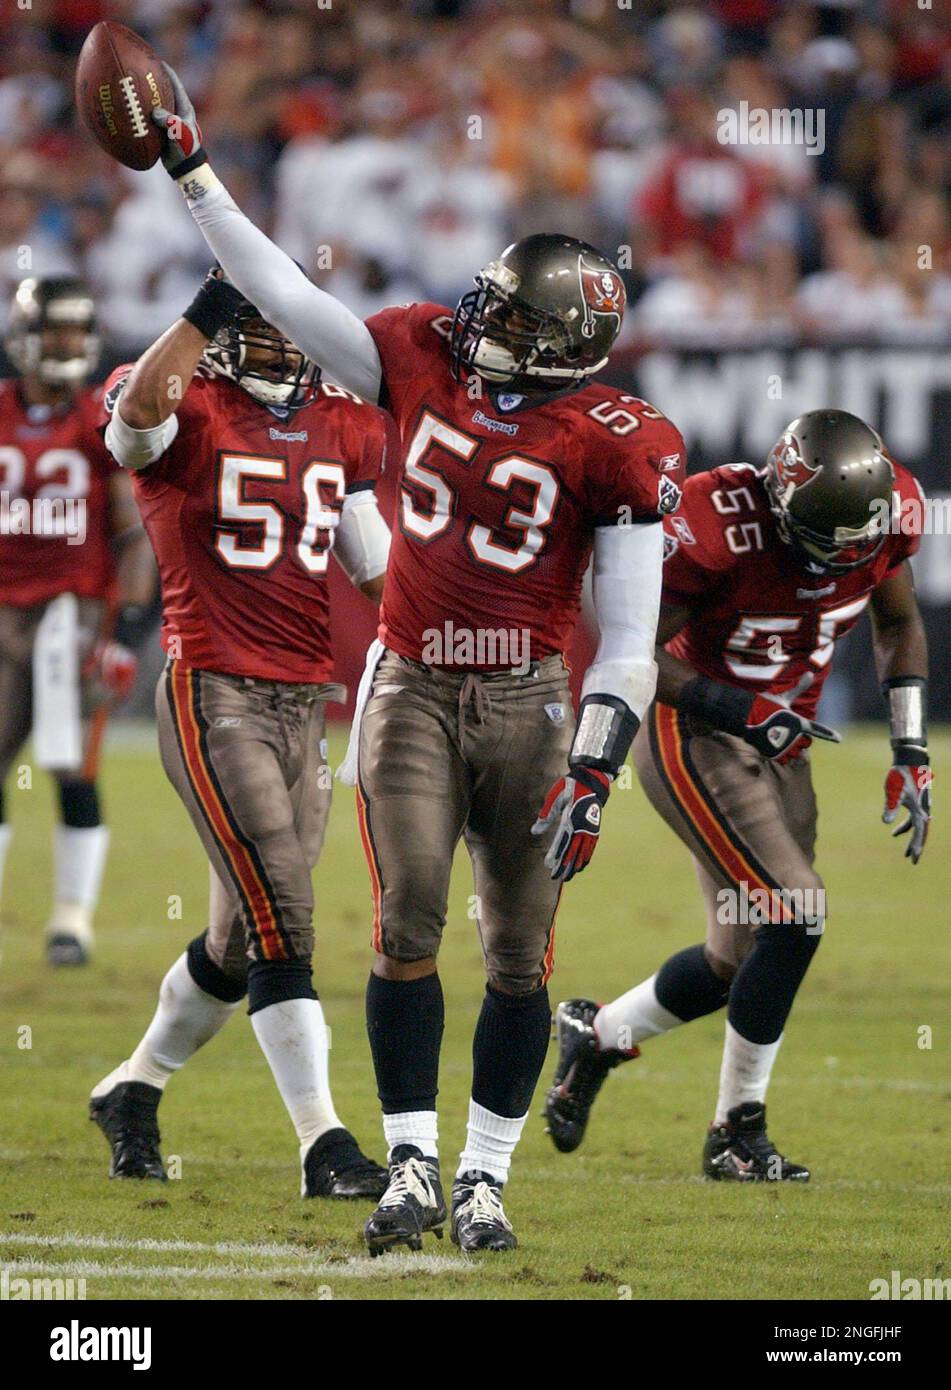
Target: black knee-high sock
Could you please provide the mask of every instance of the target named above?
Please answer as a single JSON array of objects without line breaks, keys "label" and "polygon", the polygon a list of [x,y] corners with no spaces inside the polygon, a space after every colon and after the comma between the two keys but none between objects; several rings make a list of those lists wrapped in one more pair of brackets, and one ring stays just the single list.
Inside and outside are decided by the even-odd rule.
[{"label": "black knee-high sock", "polygon": [[368,1035],[383,1113],[388,1114],[435,1109],[438,1086],[438,1066],[444,1023],[444,1000],[439,976],[435,972],[417,979],[405,981],[387,980],[371,972],[366,990],[366,1016]]},{"label": "black knee-high sock", "polygon": [[683,1022],[688,1022],[718,1010],[726,1004],[729,996],[729,984],[718,977],[709,964],[702,943],[676,953],[666,961],[657,974],[654,985],[654,991],[659,1004]]},{"label": "black knee-high sock", "polygon": [[768,1044],[777,1041],[782,1033],[796,994],[821,938],[819,933],[809,934],[802,925],[773,924],[762,927],[757,933],[754,947],[737,972],[730,989],[728,1021],[742,1037],[755,1044]]},{"label": "black knee-high sock", "polygon": [[472,1100],[497,1116],[519,1119],[527,1113],[546,1056],[551,1026],[551,1012],[546,986],[525,994],[507,995],[488,984],[473,1039],[473,1071]]}]

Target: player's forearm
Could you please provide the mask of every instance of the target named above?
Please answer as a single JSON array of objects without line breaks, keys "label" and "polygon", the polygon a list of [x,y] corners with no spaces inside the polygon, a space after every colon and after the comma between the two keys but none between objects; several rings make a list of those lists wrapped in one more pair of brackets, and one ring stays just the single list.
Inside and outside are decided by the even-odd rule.
[{"label": "player's forearm", "polygon": [[341,303],[313,284],[293,261],[243,214],[206,163],[179,182],[189,207],[208,244],[228,276],[265,319],[287,336],[302,352],[346,388],[373,404],[378,402],[383,371],[375,344],[367,326]]},{"label": "player's forearm", "polygon": [[121,610],[131,607],[144,608],[151,603],[156,586],[157,570],[151,546],[143,528],[138,527],[130,534],[118,538],[120,547],[117,564],[117,581],[118,603]]},{"label": "player's forearm", "polygon": [[579,718],[568,762],[573,766],[589,766],[616,776],[653,696],[657,674],[654,651],[660,603],[663,540],[661,523],[630,528],[604,527],[595,532],[593,559],[593,602],[600,635],[598,651],[584,678]]},{"label": "player's forearm", "polygon": [[928,656],[926,632],[920,612],[916,607],[913,612],[891,622],[877,621],[873,627],[873,645],[876,668],[879,680],[883,683],[903,677],[927,678],[928,672]]},{"label": "player's forearm", "polygon": [[656,698],[663,703],[676,707],[679,703],[683,691],[699,674],[695,669],[658,646],[656,653],[658,672]]},{"label": "player's forearm", "polygon": [[155,429],[174,414],[194,374],[209,340],[202,332],[184,319],[179,319],[138,359],[121,393],[121,418],[133,430]]}]

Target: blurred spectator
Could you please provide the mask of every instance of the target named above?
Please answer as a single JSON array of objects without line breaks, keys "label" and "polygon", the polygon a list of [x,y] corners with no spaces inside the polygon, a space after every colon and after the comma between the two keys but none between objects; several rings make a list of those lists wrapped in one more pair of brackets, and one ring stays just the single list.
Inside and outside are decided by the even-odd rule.
[{"label": "blurred spectator", "polygon": [[[453,304],[477,269],[517,235],[544,228],[585,236],[619,259],[631,291],[630,343],[951,342],[951,113],[947,97],[951,36],[938,10],[909,0],[647,0],[624,8],[612,0],[363,0],[323,7],[310,0],[35,0],[0,13],[0,292],[5,298],[24,274],[79,269],[99,295],[107,361],[136,353],[176,316],[208,265],[205,245],[160,168],[139,176],[114,165],[79,127],[72,104],[73,64],[85,35],[98,18],[111,17],[142,31],[180,71],[198,106],[216,167],[242,207],[325,284],[363,314],[415,296]],[[720,144],[719,115],[741,104],[763,111],[815,110],[824,119],[824,150],[813,155],[797,142]]]}]

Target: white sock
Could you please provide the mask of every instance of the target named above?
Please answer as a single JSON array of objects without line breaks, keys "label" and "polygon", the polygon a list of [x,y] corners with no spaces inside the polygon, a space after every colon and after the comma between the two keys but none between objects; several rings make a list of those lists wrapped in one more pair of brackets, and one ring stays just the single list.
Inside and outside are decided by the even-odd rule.
[{"label": "white sock", "polygon": [[717,1124],[725,1123],[730,1110],[744,1102],[764,1102],[772,1069],[782,1040],[782,1036],[773,1043],[759,1044],[748,1041],[727,1021],[724,1048],[715,1118]]},{"label": "white sock", "polygon": [[219,1031],[238,1008],[240,1003],[227,1003],[208,994],[195,983],[188,970],[186,953],[183,953],[170,968],[160,986],[158,1005],[150,1025],[132,1055],[98,1084],[92,1093],[93,1097],[105,1094],[116,1085],[132,1081],[142,1082],[163,1089],[170,1075],[182,1067],[187,1060]]},{"label": "white sock", "polygon": [[329,1081],[329,1037],[320,1002],[314,999],[295,998],[271,1005],[252,1014],[251,1021],[256,1037],[268,1063],[298,1136],[302,1163],[314,1142],[329,1130],[343,1127],[334,1108]]},{"label": "white sock", "polygon": [[396,1146],[404,1144],[415,1145],[426,1157],[438,1158],[438,1119],[436,1111],[415,1111],[383,1114],[383,1128],[388,1150],[388,1158]]},{"label": "white sock", "polygon": [[504,1184],[508,1177],[512,1154],[521,1136],[528,1114],[518,1118],[501,1117],[478,1105],[470,1098],[466,1143],[461,1155],[456,1177],[463,1178],[475,1170],[487,1173],[499,1183]]},{"label": "white sock", "polygon": [[0,823],[0,896],[2,896],[2,887],[5,862],[10,843],[12,836],[12,826],[8,823]]},{"label": "white sock", "polygon": [[7,861],[7,852],[10,847],[10,841],[13,840],[13,826],[9,826],[5,821],[0,826],[0,899],[3,898],[3,867]]},{"label": "white sock", "polygon": [[659,1004],[656,996],[655,983],[657,978],[655,974],[610,1003],[601,1007],[594,1021],[594,1027],[602,1048],[627,1052],[643,1040],[664,1033],[682,1025],[683,1021]]},{"label": "white sock", "polygon": [[47,928],[47,936],[59,934],[73,936],[88,946],[92,940],[92,920],[97,902],[109,844],[109,829],[104,825],[85,828],[57,825],[54,837],[55,893],[54,907]]}]

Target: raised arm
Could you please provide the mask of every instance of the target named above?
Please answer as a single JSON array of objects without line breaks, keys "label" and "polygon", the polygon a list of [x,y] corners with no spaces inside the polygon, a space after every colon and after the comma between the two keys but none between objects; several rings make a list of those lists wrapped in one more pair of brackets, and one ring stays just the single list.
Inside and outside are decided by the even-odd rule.
[{"label": "raised arm", "polygon": [[233,319],[241,303],[241,293],[212,270],[188,309],[136,362],[122,388],[121,395],[112,412],[105,434],[106,445],[120,466],[135,470],[147,467],[158,460],[175,439],[178,429],[177,409],[210,340]]},{"label": "raised arm", "polygon": [[293,261],[244,216],[212,170],[203,147],[194,109],[178,76],[167,68],[175,92],[176,114],[157,106],[151,116],[165,132],[163,163],[170,176],[176,180],[205,239],[230,279],[268,322],[282,331],[300,350],[339,383],[370,403],[378,403],[383,372],[376,346],[366,325],[340,302],[314,285]]}]

